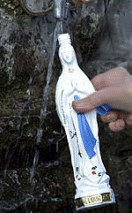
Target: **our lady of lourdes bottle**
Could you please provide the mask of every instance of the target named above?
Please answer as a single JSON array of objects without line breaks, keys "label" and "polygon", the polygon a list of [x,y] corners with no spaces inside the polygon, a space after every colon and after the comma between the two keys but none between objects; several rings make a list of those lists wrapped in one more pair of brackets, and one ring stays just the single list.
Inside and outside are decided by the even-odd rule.
[{"label": "our lady of lourdes bottle", "polygon": [[59,50],[59,56],[62,66],[62,72],[57,83],[56,90],[56,106],[58,115],[65,130],[67,137],[70,151],[76,189],[75,200],[76,210],[81,210],[87,208],[92,208],[114,203],[115,203],[115,199],[113,191],[109,184],[109,177],[106,173],[106,171],[102,162],[100,153],[98,133],[98,127],[96,115],[97,114],[96,110],[92,110],[92,111],[84,114],[76,113],[72,107],[72,101],[84,98],[94,92],[96,92],[91,82],[88,78],[79,67],[77,61],[74,49],[72,47],[69,34],[61,34],[58,38],[60,47]]}]

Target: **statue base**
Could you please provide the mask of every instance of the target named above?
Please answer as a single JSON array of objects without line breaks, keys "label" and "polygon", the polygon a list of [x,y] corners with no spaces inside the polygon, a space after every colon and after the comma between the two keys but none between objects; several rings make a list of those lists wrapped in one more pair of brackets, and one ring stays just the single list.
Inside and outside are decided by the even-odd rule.
[{"label": "statue base", "polygon": [[75,199],[75,203],[76,211],[78,211],[88,209],[97,208],[105,206],[111,204],[115,204],[115,198],[113,190],[111,190],[111,192],[104,193],[100,194],[91,195]]}]

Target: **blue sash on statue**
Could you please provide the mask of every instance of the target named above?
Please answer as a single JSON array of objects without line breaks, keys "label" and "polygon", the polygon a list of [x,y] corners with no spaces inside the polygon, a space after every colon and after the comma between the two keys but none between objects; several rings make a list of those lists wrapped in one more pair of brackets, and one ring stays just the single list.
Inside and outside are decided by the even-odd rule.
[{"label": "blue sash on statue", "polygon": [[[81,137],[86,151],[90,159],[96,154],[94,150],[94,148],[96,144],[96,140],[92,132],[88,122],[86,118],[84,113],[77,113],[77,116],[79,128]],[[104,104],[104,105],[98,107],[97,109],[97,113],[102,114],[100,115],[105,115],[110,111],[110,107],[108,105]],[[76,94],[74,97],[75,100],[79,100],[79,98]]]}]

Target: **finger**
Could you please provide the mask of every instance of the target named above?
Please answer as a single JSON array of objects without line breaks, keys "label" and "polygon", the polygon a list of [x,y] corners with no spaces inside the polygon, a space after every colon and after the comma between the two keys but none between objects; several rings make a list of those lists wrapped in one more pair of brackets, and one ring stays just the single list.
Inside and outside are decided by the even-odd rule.
[{"label": "finger", "polygon": [[82,113],[84,113],[90,111],[99,106],[103,104],[105,100],[104,99],[105,92],[103,91],[99,91],[94,93],[93,94],[88,96],[87,98],[81,99],[77,101],[73,101],[72,104],[73,107],[75,111]]},{"label": "finger", "polygon": [[132,126],[132,114],[128,114],[125,119],[125,121],[128,126]]},{"label": "finger", "polygon": [[105,122],[109,123],[110,122],[115,121],[120,118],[124,119],[125,121],[128,117],[128,122],[131,122],[132,124],[132,116],[129,115],[132,115],[132,114],[128,113],[124,111],[116,110],[111,110],[107,115],[103,116],[101,116],[102,121]]},{"label": "finger", "polygon": [[109,93],[107,93],[107,89],[108,89],[107,87],[105,91],[105,89],[97,91],[98,92],[95,92],[87,97],[83,99],[81,99],[77,101],[73,101],[72,104],[73,107],[75,111],[82,113],[84,113],[90,111],[99,106],[108,102],[104,99],[107,99]]},{"label": "finger", "polygon": [[[99,106],[103,104],[107,104],[108,102],[112,100],[117,101],[115,97],[113,100],[113,95],[115,95],[115,90],[116,89],[111,88],[107,88],[105,89],[100,90],[96,92],[95,92],[87,97],[83,99],[81,99],[77,101],[73,101],[72,105],[75,111],[82,113],[84,113],[90,111]],[[118,94],[116,95],[117,97],[118,95]]]},{"label": "finger", "polygon": [[104,122],[109,123],[117,120],[118,116],[116,112],[114,111],[110,111],[107,115],[103,116],[101,116],[101,120]]},{"label": "finger", "polygon": [[[86,98],[78,100],[73,102],[73,107],[77,112],[84,113],[92,110],[95,108],[104,104],[108,104],[112,109],[116,109],[126,111],[128,111],[128,113],[131,109],[130,104],[131,103],[130,100],[126,87],[120,87],[116,86],[118,87],[108,87],[93,93]],[[130,103],[125,103],[129,101]],[[126,98],[127,96],[127,100],[126,102]]]},{"label": "finger", "polygon": [[122,119],[117,119],[119,120],[109,123],[109,127],[111,131],[118,132],[124,129],[125,127],[125,121]]},{"label": "finger", "polygon": [[73,107],[75,111],[82,113],[84,113],[90,111],[95,108],[100,105],[99,102],[98,95],[96,93],[98,92],[93,93],[93,94],[88,96],[87,98],[81,99],[77,101],[73,101],[72,104]]}]

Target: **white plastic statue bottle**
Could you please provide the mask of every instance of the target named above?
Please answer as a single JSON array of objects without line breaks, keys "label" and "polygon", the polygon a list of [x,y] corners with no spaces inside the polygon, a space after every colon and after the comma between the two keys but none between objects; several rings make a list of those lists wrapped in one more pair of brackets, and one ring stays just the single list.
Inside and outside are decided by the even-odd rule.
[{"label": "white plastic statue bottle", "polygon": [[58,115],[65,130],[67,136],[71,157],[71,159],[74,175],[76,189],[75,200],[76,210],[81,210],[87,208],[91,208],[98,207],[104,205],[115,203],[115,199],[113,191],[109,184],[109,177],[106,173],[106,171],[102,162],[100,153],[98,133],[97,114],[96,110],[92,110],[90,113],[80,114],[76,113],[72,107],[72,101],[84,98],[94,92],[96,92],[91,82],[88,78],[79,67],[77,61],[74,49],[72,47],[69,34],[61,34],[58,38],[60,46],[59,51],[59,56],[62,66],[62,72],[57,83],[56,90],[56,106]]}]

